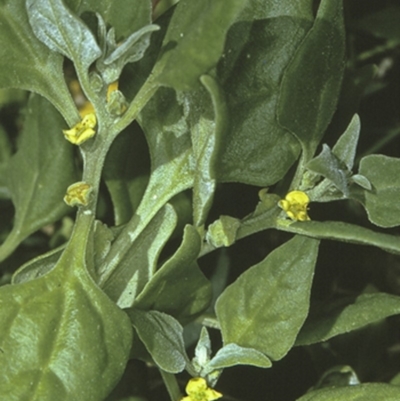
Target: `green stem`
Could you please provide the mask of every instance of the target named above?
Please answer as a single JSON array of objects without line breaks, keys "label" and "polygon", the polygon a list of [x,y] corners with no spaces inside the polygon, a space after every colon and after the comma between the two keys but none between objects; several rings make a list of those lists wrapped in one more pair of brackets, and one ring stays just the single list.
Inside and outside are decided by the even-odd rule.
[{"label": "green stem", "polygon": [[172,374],[164,371],[165,370],[159,369],[161,375],[170,397],[171,401],[179,401],[182,397],[182,395],[176,379],[175,375]]},{"label": "green stem", "polygon": [[374,57],[378,55],[394,49],[400,45],[400,42],[397,40],[388,40],[385,44],[378,46],[377,46],[372,49],[359,54],[357,58],[357,62],[362,62]]}]

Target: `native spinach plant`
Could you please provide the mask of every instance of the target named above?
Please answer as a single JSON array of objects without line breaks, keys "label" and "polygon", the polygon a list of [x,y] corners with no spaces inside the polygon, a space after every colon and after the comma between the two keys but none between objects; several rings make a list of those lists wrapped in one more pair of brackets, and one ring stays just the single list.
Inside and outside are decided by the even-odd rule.
[{"label": "native spinach plant", "polygon": [[[352,243],[357,252],[379,248],[394,257],[400,253],[400,240],[394,228],[400,225],[400,159],[392,156],[356,153],[361,128],[356,106],[375,69],[369,65],[358,71],[351,63],[345,95],[341,91],[345,68],[345,33],[342,0],[179,0],[169,10],[167,1],[133,0],[0,0],[0,84],[3,89],[3,106],[10,116],[0,128],[1,258],[3,271],[0,293],[0,392],[2,401],[60,401],[145,400],[151,392],[143,372],[159,371],[172,401],[215,400],[224,392],[224,377],[235,365],[249,365],[269,372],[293,349],[326,350],[333,337],[359,329],[400,312],[400,297],[371,286],[315,304],[309,301],[319,248],[329,240]],[[352,367],[341,366],[296,394],[300,401],[399,400],[400,389],[392,377],[374,376],[375,383],[361,383]],[[243,255],[252,237],[262,238],[264,245],[252,266],[239,264],[229,276],[228,269],[236,263],[229,250],[240,248],[244,237]],[[319,220],[317,210],[329,210],[331,203],[352,206],[347,216],[328,212]],[[242,197],[251,199],[252,210],[232,212]],[[232,184],[241,189],[229,201]],[[239,385],[246,388],[246,375]],[[166,394],[151,397],[161,400]],[[248,251],[247,260],[255,260]]]}]

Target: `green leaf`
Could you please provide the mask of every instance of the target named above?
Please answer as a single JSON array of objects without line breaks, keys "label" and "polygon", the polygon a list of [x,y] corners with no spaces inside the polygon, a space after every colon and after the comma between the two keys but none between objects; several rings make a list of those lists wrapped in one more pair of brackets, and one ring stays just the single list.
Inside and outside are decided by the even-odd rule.
[{"label": "green leaf", "polygon": [[311,159],[334,113],[339,95],[344,66],[344,58],[345,40],[342,5],[342,0],[322,0],[313,26],[300,46],[285,72],[283,77],[278,108],[278,119],[281,125],[294,134],[300,140],[307,161]]},{"label": "green leaf", "polygon": [[353,167],[360,131],[361,128],[359,115],[355,114],[352,119],[346,130],[340,137],[334,146],[332,150],[333,154],[346,166],[350,172]]},{"label": "green leaf", "polygon": [[101,51],[94,36],[88,27],[63,4],[62,0],[27,0],[26,5],[28,14],[29,22],[36,37],[46,45],[51,50],[62,54],[72,60],[76,66],[80,65],[86,69],[98,58],[101,56]]},{"label": "green leaf", "polygon": [[96,286],[86,270],[84,254],[80,236],[76,236],[51,272],[31,281],[20,284],[0,287],[0,335],[1,341],[0,364],[0,392],[3,398],[9,400],[49,401],[75,401],[79,399],[98,401],[103,400],[116,384],[122,374],[129,355],[132,342],[132,328],[127,315],[123,312]]},{"label": "green leaf", "polygon": [[175,253],[155,274],[135,301],[134,307],[147,310],[152,309],[159,310],[169,314],[181,320],[189,320],[206,309],[211,301],[212,296],[211,285],[197,266],[196,260],[200,251],[201,239],[196,229],[192,226],[185,226],[184,236],[181,245]]},{"label": "green leaf", "polygon": [[299,155],[300,147],[298,141],[285,129],[280,126],[276,119],[276,110],[282,77],[284,71],[310,27],[311,20],[299,19],[294,16],[278,16],[270,19],[251,22],[240,22],[233,25],[228,34],[224,52],[218,67],[218,77],[226,94],[229,117],[229,127],[221,142],[221,155],[218,159],[218,180],[226,182],[240,182],[260,186],[269,186],[282,179]]},{"label": "green leaf", "polygon": [[225,0],[180,0],[175,10],[163,43],[165,50],[162,54],[157,68],[162,68],[161,72],[157,79],[161,84],[173,87],[178,90],[187,90],[199,88],[199,77],[215,66],[221,56],[227,31],[245,4],[245,0],[230,0],[228,8]]},{"label": "green leaf", "polygon": [[331,305],[327,308],[321,308],[316,314],[309,317],[299,334],[296,341],[296,345],[307,345],[328,340],[328,339],[338,335],[352,331],[390,316],[400,314],[400,297],[382,293],[364,294],[359,296],[351,303],[343,306],[343,299],[340,305]]},{"label": "green leaf", "polygon": [[[151,22],[152,5],[150,0],[119,0],[116,2],[111,2],[108,0],[69,0],[65,2],[75,12],[80,15],[86,11],[98,12],[108,24],[114,28],[118,40],[122,37],[127,37],[132,33],[138,30]],[[128,10],[134,10],[134,12],[126,11]]]},{"label": "green leaf", "polygon": [[367,383],[358,385],[338,388],[330,388],[312,391],[301,397],[296,401],[375,401],[379,400],[390,401],[397,401],[400,395],[400,391],[398,387],[382,383]]},{"label": "green leaf", "polygon": [[[218,154],[221,137],[224,133],[227,127],[227,113],[225,101],[220,87],[215,79],[208,75],[204,75],[199,79],[208,92],[208,96],[199,96],[199,93],[190,93],[185,97],[192,102],[191,111],[194,110],[190,116],[191,134],[195,164],[195,171],[193,191],[193,221],[196,226],[204,225],[211,205],[216,187],[216,180],[217,176],[215,167]],[[210,110],[212,117],[209,117]]]},{"label": "green leaf", "polygon": [[295,237],[270,253],[265,259],[242,274],[234,283],[227,287],[217,301],[215,309],[220,324],[224,345],[233,343],[245,348],[253,348],[261,352],[273,360],[278,360],[284,357],[294,344],[297,335],[308,314],[310,292],[318,248],[319,241],[311,240],[301,236]]},{"label": "green leaf", "polygon": [[373,231],[369,229],[360,226],[338,221],[332,221],[320,222],[316,221],[296,222],[288,225],[286,222],[279,221],[275,228],[285,231],[320,239],[327,239],[340,241],[363,245],[370,245],[378,247],[388,252],[396,254],[400,254],[400,243],[397,236]]},{"label": "green leaf", "polygon": [[179,322],[172,317],[164,313],[157,311],[142,311],[131,307],[127,312],[136,330],[139,337],[152,357],[157,366],[163,370],[170,373],[177,373],[181,372],[189,361],[185,350],[185,346],[183,340],[183,329]]},{"label": "green leaf", "polygon": [[74,125],[80,118],[64,79],[63,68],[63,57],[51,51],[35,37],[29,24],[27,13],[24,0],[0,0],[0,87],[10,87],[23,89],[36,92],[50,100],[63,116],[70,126]]},{"label": "green leaf", "polygon": [[143,110],[140,116],[139,122],[143,129],[148,143],[151,159],[151,176],[144,195],[139,206],[134,215],[117,238],[105,262],[107,270],[113,270],[118,264],[120,259],[128,250],[137,237],[148,224],[159,210],[175,195],[193,186],[193,178],[194,174],[192,149],[189,129],[182,110],[183,106],[179,105],[174,91],[167,88],[160,88]]},{"label": "green leaf", "polygon": [[364,198],[363,203],[368,215],[369,220],[376,225],[383,227],[394,227],[400,225],[400,205],[399,201],[400,197],[400,159],[383,155],[371,155],[363,158],[360,163],[359,173],[367,178],[372,185],[372,191],[364,191]]},{"label": "green leaf", "polygon": [[[120,260],[115,270],[110,273],[106,270],[104,264],[99,270],[99,282],[105,293],[109,295],[121,308],[131,307],[135,299],[155,273],[159,255],[168,239],[171,235],[176,225],[177,219],[176,213],[171,205],[166,204],[146,227],[137,238],[127,252],[120,256]],[[112,244],[112,248],[116,245]]]},{"label": "green leaf", "polygon": [[312,14],[312,1],[308,0],[299,0],[295,2],[286,1],[260,0],[248,0],[246,6],[243,10],[238,18],[240,20],[250,20],[270,18],[285,15],[291,15],[300,18],[304,18],[308,19]]},{"label": "green leaf", "polygon": [[0,248],[0,261],[6,257],[28,236],[45,225],[55,222],[70,210],[63,201],[67,187],[73,183],[76,178],[75,165],[72,146],[64,138],[61,131],[66,126],[61,116],[47,100],[37,95],[32,95],[29,101],[23,130],[17,153],[12,157],[5,172],[6,176],[6,183],[16,210],[14,224],[12,231]]},{"label": "green leaf", "polygon": [[241,347],[234,343],[230,343],[222,347],[212,359],[208,365],[207,364],[207,369],[211,371],[212,370],[223,369],[229,367],[240,365],[248,365],[255,366],[263,368],[267,368],[272,366],[272,362],[261,352],[255,349],[251,348],[247,348]]},{"label": "green leaf", "polygon": [[64,245],[60,247],[50,251],[31,260],[23,265],[13,274],[12,279],[12,284],[19,284],[33,280],[42,276],[50,271],[54,268],[62,253],[65,248]]},{"label": "green leaf", "polygon": [[[331,150],[328,145],[324,144],[321,153],[306,164],[306,168],[311,171],[320,175],[328,179],[336,188],[342,192],[345,197],[348,197],[349,193],[348,185],[348,181],[350,174],[346,167],[345,167]],[[315,200],[311,197],[312,201],[313,200],[319,201],[318,196]]]},{"label": "green leaf", "polygon": [[6,177],[4,173],[7,167],[7,165],[11,157],[12,153],[12,146],[7,134],[2,125],[0,125],[0,199],[6,199],[10,198],[10,193],[6,185]]}]

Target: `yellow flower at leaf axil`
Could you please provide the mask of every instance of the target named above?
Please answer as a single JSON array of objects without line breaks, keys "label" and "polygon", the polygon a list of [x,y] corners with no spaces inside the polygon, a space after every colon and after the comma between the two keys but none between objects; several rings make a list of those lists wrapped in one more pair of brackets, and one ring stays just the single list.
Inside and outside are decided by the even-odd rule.
[{"label": "yellow flower at leaf axil", "polygon": [[222,397],[222,394],[218,392],[213,389],[208,387],[206,380],[200,377],[190,379],[186,387],[187,396],[182,398],[181,401],[213,401],[218,399]]},{"label": "yellow flower at leaf axil", "polygon": [[289,218],[295,221],[306,221],[311,220],[307,213],[308,207],[310,200],[308,196],[305,192],[301,191],[290,191],[285,197],[285,199],[280,200],[278,203],[279,207],[283,209],[286,213]]},{"label": "yellow flower at leaf axil", "polygon": [[89,113],[84,116],[82,120],[69,130],[63,130],[63,134],[68,141],[76,145],[79,145],[83,143],[94,136],[96,132],[94,129],[97,123],[96,115],[93,113]]}]

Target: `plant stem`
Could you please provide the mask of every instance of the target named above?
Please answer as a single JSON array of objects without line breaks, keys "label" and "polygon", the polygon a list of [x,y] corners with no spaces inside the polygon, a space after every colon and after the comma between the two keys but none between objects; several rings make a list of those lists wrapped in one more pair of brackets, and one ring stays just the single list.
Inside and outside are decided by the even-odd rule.
[{"label": "plant stem", "polygon": [[161,375],[170,397],[171,401],[179,401],[182,397],[182,395],[177,382],[175,375],[172,374],[164,371],[165,370],[159,369]]}]

